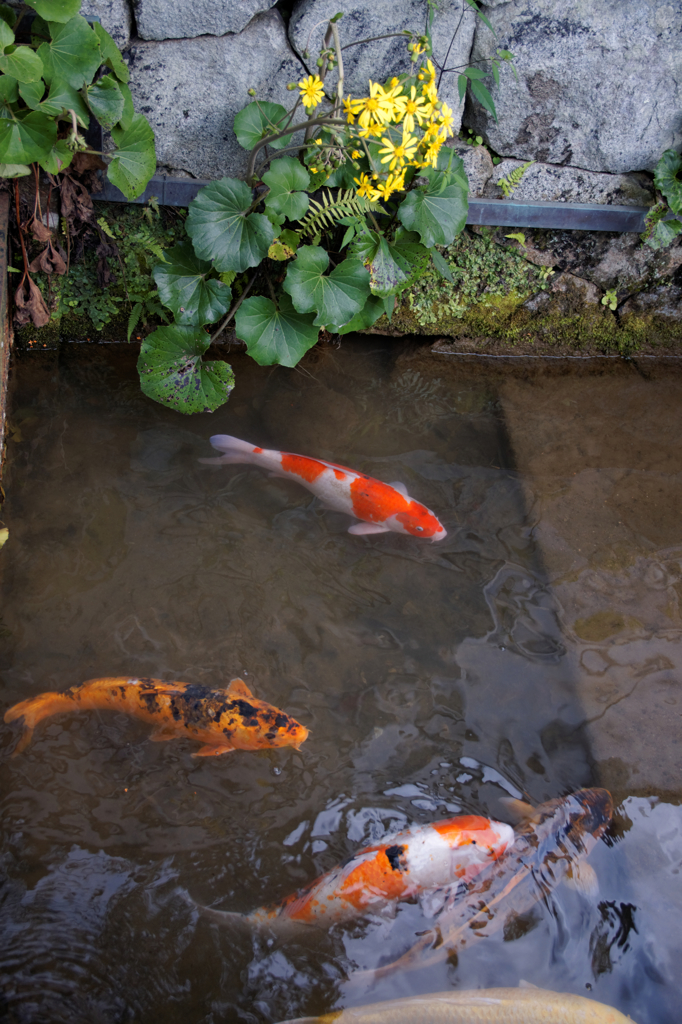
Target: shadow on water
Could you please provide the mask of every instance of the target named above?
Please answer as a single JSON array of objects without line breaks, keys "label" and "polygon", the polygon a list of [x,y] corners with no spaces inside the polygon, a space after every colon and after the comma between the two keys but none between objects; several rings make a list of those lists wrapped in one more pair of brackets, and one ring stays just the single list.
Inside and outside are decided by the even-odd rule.
[{"label": "shadow on water", "polygon": [[[666,553],[661,577],[651,543],[614,535],[611,520],[597,521],[618,487],[638,487],[618,462],[599,492],[593,451],[578,464],[587,421],[593,439],[612,427],[608,402],[598,414],[600,379],[502,370],[435,359],[408,345],[372,339],[313,351],[296,370],[260,368],[239,353],[231,358],[238,384],[227,406],[212,416],[183,418],[142,398],[128,351],[71,345],[56,356],[22,357],[13,376],[4,514],[11,538],[2,553],[0,660],[3,705],[102,675],[144,675],[221,686],[236,674],[312,730],[304,747],[195,760],[189,742],[149,743],[149,727],[121,715],[99,712],[45,721],[22,756],[10,758],[15,735],[5,726],[0,771],[3,815],[0,1010],[10,1022],[271,1022],[344,1004],[451,987],[516,985],[521,977],[545,987],[594,994],[646,1024],[667,1024],[680,993],[674,966],[682,945],[669,905],[682,855],[682,825],[671,785],[627,774],[633,729],[627,694],[653,686],[671,700],[679,623],[658,621],[675,594],[674,547],[667,524],[672,465],[657,467],[666,513],[656,519]],[[220,928],[200,917],[193,901],[240,912],[279,899],[391,830],[464,812],[507,818],[503,795],[543,800],[592,784],[613,786],[622,805],[611,838],[591,855],[601,886],[597,900],[561,890],[506,934],[463,953],[458,961],[353,992],[345,981],[355,968],[403,951],[424,920],[417,905],[404,904],[393,921],[370,919],[340,928],[286,935]],[[400,480],[439,516],[449,533],[437,546],[390,534],[366,538],[348,536],[349,517],[322,509],[306,490],[247,466],[201,466],[211,433],[230,433],[265,446],[321,456],[389,481]],[[580,519],[594,534],[589,554],[559,526]],[[599,600],[634,585],[645,612]]]}]

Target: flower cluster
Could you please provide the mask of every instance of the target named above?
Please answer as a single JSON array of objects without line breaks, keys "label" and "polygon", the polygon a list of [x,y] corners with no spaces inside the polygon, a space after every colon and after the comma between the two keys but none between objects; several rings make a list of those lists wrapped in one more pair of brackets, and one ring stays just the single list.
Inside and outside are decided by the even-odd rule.
[{"label": "flower cluster", "polygon": [[[370,161],[371,173],[364,173],[354,180],[359,194],[373,200],[387,200],[392,193],[403,191],[405,187],[405,174],[408,167],[436,167],[439,151],[446,139],[453,134],[454,114],[446,103],[439,101],[435,81],[437,72],[429,58],[412,79],[417,84],[409,84],[393,77],[385,86],[369,81],[369,96],[355,99],[349,96],[343,102],[343,113],[347,122],[348,148],[352,160],[356,161],[362,156],[369,156],[366,140],[380,140],[379,166]],[[323,83],[318,77],[310,76],[299,83],[301,101],[308,109],[317,106],[323,97]],[[325,169],[324,157],[320,154],[308,167],[314,174]],[[397,135],[396,128],[401,129],[401,134]]]}]

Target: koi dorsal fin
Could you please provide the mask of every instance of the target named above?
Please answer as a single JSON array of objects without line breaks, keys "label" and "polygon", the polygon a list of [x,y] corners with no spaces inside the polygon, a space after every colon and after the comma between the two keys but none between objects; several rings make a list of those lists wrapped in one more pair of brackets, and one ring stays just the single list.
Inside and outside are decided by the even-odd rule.
[{"label": "koi dorsal fin", "polygon": [[394,481],[389,484],[396,490],[406,498],[409,497],[406,485],[400,481]]},{"label": "koi dorsal fin", "polygon": [[252,697],[253,695],[246,683],[241,678],[234,678],[229,684],[226,690],[227,694],[232,697]]}]

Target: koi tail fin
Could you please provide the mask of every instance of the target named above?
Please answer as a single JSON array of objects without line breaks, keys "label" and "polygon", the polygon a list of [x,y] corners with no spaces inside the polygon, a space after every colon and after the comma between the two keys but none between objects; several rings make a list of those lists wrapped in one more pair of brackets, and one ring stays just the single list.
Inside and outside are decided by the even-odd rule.
[{"label": "koi tail fin", "polygon": [[63,694],[55,692],[46,692],[35,697],[18,703],[7,710],[4,716],[5,723],[10,723],[18,720],[24,731],[12,754],[13,757],[22,752],[31,741],[35,727],[43,719],[73,708],[73,701]]},{"label": "koi tail fin", "polygon": [[208,440],[216,450],[223,453],[219,458],[207,459],[200,459],[199,462],[210,464],[226,464],[249,463],[258,464],[257,456],[262,450],[256,449],[254,445],[229,435],[214,435]]},{"label": "koi tail fin", "polygon": [[195,901],[190,895],[185,888],[178,889],[178,893],[198,916],[214,922],[222,926],[226,926],[242,930],[250,930],[251,924],[247,916],[237,912],[221,911],[205,906]]}]

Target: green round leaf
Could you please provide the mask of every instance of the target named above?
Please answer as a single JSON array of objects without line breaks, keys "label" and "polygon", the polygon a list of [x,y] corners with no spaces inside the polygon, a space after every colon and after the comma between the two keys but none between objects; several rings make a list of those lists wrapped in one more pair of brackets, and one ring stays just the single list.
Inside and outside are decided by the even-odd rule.
[{"label": "green round leaf", "polygon": [[131,125],[135,114],[131,92],[128,86],[124,82],[119,82],[119,87],[124,99],[124,109],[119,123],[120,129],[127,130]]},{"label": "green round leaf", "polygon": [[88,105],[100,124],[107,129],[111,129],[119,122],[124,110],[124,97],[113,75],[107,74],[85,90]]},{"label": "green round leaf", "polygon": [[121,52],[112,38],[106,31],[100,23],[94,22],[92,27],[97,37],[102,57],[102,63],[109,67],[120,82],[124,83],[128,83],[130,74],[128,67],[123,60]]},{"label": "green round leaf", "polygon": [[381,236],[377,250],[368,266],[370,277],[370,287],[373,294],[382,297],[399,294],[413,283],[425,270],[429,260],[429,255],[425,247],[418,242],[400,242],[390,243]]},{"label": "green round leaf", "polygon": [[14,43],[15,39],[15,35],[7,21],[1,18],[0,23],[0,50],[3,50]]},{"label": "green round leaf", "polygon": [[50,23],[51,42],[42,44],[38,50],[38,55],[44,66],[43,76],[49,85],[55,77],[61,79],[76,89],[90,83],[101,63],[102,58],[97,36],[82,16],[76,16],[64,24]]},{"label": "green round leaf", "polygon": [[18,89],[19,93],[26,104],[31,109],[37,109],[41,102],[45,89],[45,85],[41,78],[34,82],[20,83]]},{"label": "green round leaf", "polygon": [[333,333],[346,334],[361,331],[369,327],[386,311],[385,306],[384,299],[374,295],[370,295],[362,309],[346,324],[340,327],[330,325],[328,329]]},{"label": "green round leaf", "polygon": [[190,205],[186,224],[187,232],[192,239],[195,251],[200,258],[213,261],[217,270],[242,272],[249,267],[258,265],[265,256],[275,236],[274,229],[268,218],[261,214],[247,213],[253,203],[251,190],[242,182],[228,177],[202,188]]},{"label": "green round leaf", "polygon": [[399,207],[398,216],[406,229],[418,232],[424,245],[429,248],[436,244],[449,245],[465,226],[468,210],[467,192],[458,184],[449,184],[446,173],[428,168],[423,174],[429,181],[428,186],[418,188],[409,193]]},{"label": "green round leaf", "polygon": [[76,114],[78,122],[82,127],[87,128],[91,116],[79,92],[63,80],[56,78],[52,80],[47,98],[40,103],[40,110],[53,117],[71,120],[68,111],[73,110]]},{"label": "green round leaf", "polygon": [[26,3],[47,21],[51,22],[66,23],[79,13],[81,5],[81,0],[26,0]]},{"label": "green round leaf", "polygon": [[41,167],[50,174],[57,174],[66,169],[70,164],[75,154],[67,145],[65,139],[58,139],[48,155],[38,161]]},{"label": "green round leaf", "polygon": [[112,138],[117,147],[107,170],[107,175],[112,184],[119,188],[128,199],[136,198],[144,191],[156,168],[156,158],[153,131],[143,114],[136,114],[133,118],[130,127],[126,130],[114,128],[112,132]]},{"label": "green round leaf", "polygon": [[0,3],[0,19],[6,22],[12,28],[16,22],[16,12],[9,6],[3,3]]},{"label": "green round leaf", "polygon": [[30,166],[23,164],[12,164],[0,163],[0,178],[14,178],[24,176],[30,174],[31,170]]},{"label": "green round leaf", "polygon": [[213,270],[211,262],[198,259],[190,242],[186,241],[166,251],[166,263],[157,264],[152,271],[161,302],[171,310],[178,324],[204,324],[216,322],[229,308],[231,297],[231,288],[216,278],[208,279],[208,274]]},{"label": "green round leaf", "polygon": [[290,367],[295,366],[306,352],[318,341],[319,329],[313,325],[313,316],[298,314],[287,295],[281,295],[278,309],[271,300],[264,297],[253,297],[244,301],[237,312],[235,320],[237,337],[246,342],[248,354],[260,365],[279,364]]},{"label": "green round leaf", "polygon": [[18,84],[17,80],[10,76],[3,74],[0,78],[0,103],[6,106],[17,103],[19,98]]},{"label": "green round leaf", "polygon": [[285,217],[292,221],[301,219],[308,210],[309,198],[307,194],[299,190],[308,188],[310,184],[310,177],[299,161],[291,157],[281,157],[271,163],[270,170],[263,175],[263,180],[270,190],[265,199],[265,205],[277,215]]},{"label": "green round leaf", "polygon": [[234,375],[229,365],[223,361],[203,363],[201,357],[208,347],[211,340],[204,330],[195,326],[170,325],[159,328],[143,340],[137,366],[140,377],[142,391],[149,397],[184,414],[214,411],[226,402],[234,386]]},{"label": "green round leaf", "polygon": [[663,153],[655,169],[654,180],[655,185],[666,199],[673,213],[678,213],[682,211],[682,181],[680,174],[682,167],[682,157],[675,150],[669,149]]},{"label": "green round leaf", "polygon": [[323,276],[330,260],[325,250],[316,246],[305,246],[298,249],[296,259],[289,267],[283,288],[290,295],[297,310],[301,313],[317,312],[316,325],[342,325],[348,322],[362,309],[370,291],[369,273],[359,259],[346,258],[327,276]]},{"label": "green round leaf", "polygon": [[[44,75],[43,63],[39,55],[26,45],[21,45],[16,47],[10,46],[7,53],[0,55],[0,71],[15,78],[19,82],[25,83],[36,82]],[[0,21],[0,25],[5,23]]]},{"label": "green round leaf", "polygon": [[[233,125],[235,134],[241,146],[249,151],[267,135],[278,133],[286,122],[287,111],[279,104],[263,101],[255,101],[250,103],[235,116]],[[269,144],[273,149],[283,148],[290,144],[292,136],[288,135]]]},{"label": "green round leaf", "polygon": [[43,159],[50,151],[56,142],[57,130],[56,123],[40,111],[33,111],[22,118],[0,118],[0,162],[12,164],[24,164]]}]

